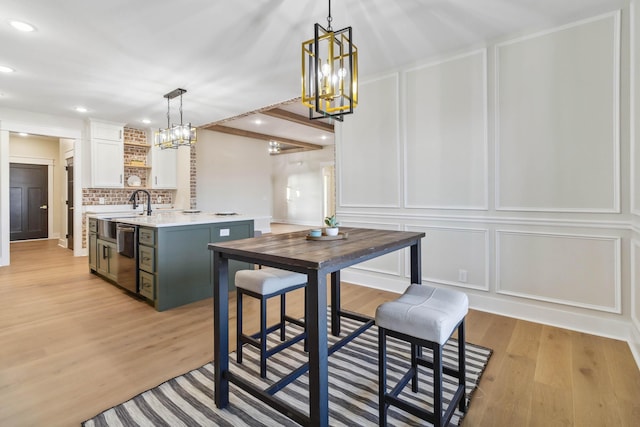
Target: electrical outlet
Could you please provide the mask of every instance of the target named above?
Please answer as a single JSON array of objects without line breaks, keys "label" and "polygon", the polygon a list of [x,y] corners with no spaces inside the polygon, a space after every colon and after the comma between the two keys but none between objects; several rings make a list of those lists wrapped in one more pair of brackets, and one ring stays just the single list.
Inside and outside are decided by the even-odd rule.
[{"label": "electrical outlet", "polygon": [[104,205],[105,204],[105,200],[104,197],[100,197],[99,199],[99,203],[100,205]]},{"label": "electrical outlet", "polygon": [[157,202],[158,204],[162,204],[162,196],[158,196],[157,198]]},{"label": "electrical outlet", "polygon": [[468,275],[467,270],[461,269],[459,269],[458,281],[462,283],[467,283],[468,277]]}]

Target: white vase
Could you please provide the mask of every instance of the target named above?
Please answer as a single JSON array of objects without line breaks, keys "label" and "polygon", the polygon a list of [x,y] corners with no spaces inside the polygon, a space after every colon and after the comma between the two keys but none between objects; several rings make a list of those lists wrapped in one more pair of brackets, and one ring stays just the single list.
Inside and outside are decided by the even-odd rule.
[{"label": "white vase", "polygon": [[337,236],[339,232],[339,228],[337,227],[326,227],[325,230],[325,234],[328,236]]}]

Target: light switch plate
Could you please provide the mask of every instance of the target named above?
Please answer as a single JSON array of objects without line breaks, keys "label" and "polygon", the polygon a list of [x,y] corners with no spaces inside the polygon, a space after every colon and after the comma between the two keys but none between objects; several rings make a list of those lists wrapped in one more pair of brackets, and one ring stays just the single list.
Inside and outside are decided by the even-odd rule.
[{"label": "light switch plate", "polygon": [[222,237],[229,236],[230,234],[230,230],[228,229],[220,229],[220,236]]}]

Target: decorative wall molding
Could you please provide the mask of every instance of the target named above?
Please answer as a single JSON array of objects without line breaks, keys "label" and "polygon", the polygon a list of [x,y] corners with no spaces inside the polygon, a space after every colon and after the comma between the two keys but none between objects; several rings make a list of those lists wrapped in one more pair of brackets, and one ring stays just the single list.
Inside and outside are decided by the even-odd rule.
[{"label": "decorative wall molding", "polygon": [[[339,123],[335,130],[337,155],[336,160],[336,183],[338,191],[338,198],[337,202],[339,207],[401,208],[401,197],[403,193],[401,175],[402,165],[400,111],[400,77],[398,71],[369,80],[360,83],[360,99],[366,96],[366,86],[391,79],[394,87],[394,93],[395,111],[391,112],[396,127],[393,141],[385,140],[385,144],[390,144],[395,147],[396,159],[384,159],[387,163],[394,164],[398,173],[395,185],[395,201],[388,203],[360,203],[347,200],[348,196],[345,191],[344,182],[353,180],[345,177],[357,173],[351,164],[347,172],[343,168],[342,163],[345,157],[344,151],[346,144],[352,145],[357,141],[345,141],[345,134],[344,127]],[[363,141],[364,138],[357,138],[364,144],[360,151],[360,164],[368,164],[370,160],[366,145],[371,141]],[[359,114],[349,118],[355,123],[361,117],[366,117],[366,108],[381,108],[375,105],[369,107],[362,101],[359,110]],[[367,190],[376,184],[370,181],[367,186]]]},{"label": "decorative wall molding", "polygon": [[[482,48],[406,69],[402,72],[403,126],[405,130],[403,139],[404,157],[404,189],[403,200],[405,208],[477,210],[488,210],[489,188],[488,159],[489,155],[488,132],[487,67],[487,50]],[[430,138],[446,138],[447,142],[439,145],[442,149],[440,155],[447,156],[446,150],[467,143],[466,149],[458,151],[457,158],[462,153],[472,156],[475,164],[476,157],[480,157],[481,171],[463,164],[459,172],[470,176],[461,178],[467,188],[478,181],[482,182],[482,201],[478,204],[457,203],[453,204],[443,203],[412,203],[410,193],[411,183],[417,181],[409,177],[413,161],[421,161],[414,155],[409,155],[410,151],[428,150],[426,141]],[[465,92],[456,95],[452,89],[445,98],[434,93],[435,99],[444,99],[435,108],[439,114],[445,115],[452,110],[457,114],[471,114],[463,109],[469,105],[476,107],[477,98],[470,98],[474,88],[481,91],[481,105],[474,112],[481,123],[482,157],[473,154],[477,140],[467,141],[461,140],[457,134],[461,133],[461,122],[468,122],[470,127],[464,136],[475,135],[477,122],[472,116],[467,120],[457,120],[455,130],[446,125],[447,119],[441,120],[443,126],[431,134],[421,134],[419,143],[411,140],[410,131],[419,126],[421,120],[415,117],[413,122],[409,123],[412,110],[409,102],[415,97],[414,105],[426,108],[432,96],[426,93],[417,93],[407,87],[412,75],[416,75],[415,84],[422,84],[428,87],[449,87],[453,86],[466,88]],[[446,81],[446,77],[456,78],[455,62],[465,62],[463,69],[478,75],[468,75],[468,81]],[[418,73],[444,66],[454,67],[453,69],[436,74],[437,81],[430,85],[427,75],[418,79]],[[412,173],[428,174],[438,168],[428,165],[422,165]],[[456,102],[456,97],[465,97],[462,108],[447,104]],[[432,179],[424,178],[427,182],[437,185],[435,175]],[[440,176],[444,181],[455,182],[455,179]],[[480,79],[480,87],[474,87],[476,77]],[[475,186],[474,189],[466,188],[467,193],[477,193]],[[472,170],[481,177],[471,177]],[[478,70],[472,68],[477,64],[473,60],[479,61]],[[443,197],[430,194],[426,198]],[[426,155],[427,161],[434,156]],[[424,120],[429,120],[427,111]],[[439,172],[446,175],[447,170]],[[460,175],[453,170],[451,174]],[[417,199],[417,193],[412,198]],[[417,182],[420,187],[425,187]],[[448,194],[453,190],[448,189]]]},{"label": "decorative wall molding", "polygon": [[[622,291],[621,274],[621,238],[617,236],[587,235],[581,234],[557,233],[507,230],[496,230],[496,251],[495,266],[496,284],[496,293],[541,301],[606,312],[621,314],[621,295]],[[577,298],[573,300],[551,295],[535,294],[531,292],[506,289],[502,281],[503,247],[503,236],[518,236],[522,238],[531,238],[566,239],[568,243],[573,240],[604,242],[612,243],[612,252],[608,254],[613,258],[611,269],[612,277],[605,278],[601,283],[593,284],[595,289],[601,287],[608,282],[613,283],[612,294],[608,296],[614,302],[610,305],[599,304],[594,301],[588,303],[585,298],[582,302]],[[563,253],[568,258],[564,261],[555,259],[567,269],[562,270],[562,275],[566,276],[571,272],[567,271],[572,265],[571,261],[579,262],[584,260],[576,259],[577,253]],[[548,256],[552,249],[550,242],[543,250],[542,243],[538,242],[537,253],[544,253]],[[580,286],[573,286],[574,290],[582,290],[578,295],[583,296],[588,289]],[[580,264],[579,268],[584,269],[589,261]],[[553,268],[547,264],[547,272]],[[513,246],[512,248],[508,255],[513,255]],[[565,283],[569,280],[564,276]],[[513,263],[508,264],[513,268]]]},{"label": "decorative wall molding", "polygon": [[[447,226],[426,226],[405,225],[405,231],[421,231],[427,233],[427,242],[429,242],[429,230],[446,231],[457,233],[461,233],[482,234],[484,242],[483,246],[484,254],[482,279],[484,283],[478,283],[464,282],[456,280],[450,280],[440,277],[436,277],[428,275],[428,268],[425,268],[423,260],[422,276],[422,280],[428,282],[443,285],[483,291],[488,292],[490,279],[490,250],[489,229],[483,228],[449,227]],[[405,265],[405,273],[404,278],[410,279],[410,269],[409,260],[407,259]],[[428,249],[423,244],[422,253],[424,258]],[[481,256],[481,254],[475,254],[472,256]]]},{"label": "decorative wall molding", "polygon": [[[472,223],[495,225],[540,226],[574,228],[588,228],[622,230],[632,230],[634,226],[631,221],[597,220],[591,220],[567,218],[563,219],[555,218],[529,217],[511,217],[491,215],[479,215],[475,216],[467,215],[410,214],[402,212],[375,212],[375,213],[359,211],[339,211],[340,217],[388,219],[392,219],[398,222],[416,221]],[[636,228],[639,233],[640,228]]]},{"label": "decorative wall molding", "polygon": [[[506,298],[502,296],[468,290],[468,294],[471,308],[482,311],[567,329],[616,339],[628,341],[630,333],[630,325],[628,321],[617,315],[548,303],[527,299]],[[348,268],[341,273],[341,281],[396,293],[402,293],[410,283],[406,278],[384,276]],[[640,367],[640,358],[636,357],[636,360]],[[640,333],[636,332],[636,336],[640,339]],[[542,309],[545,316],[540,315]],[[640,350],[640,346],[636,347]]]},{"label": "decorative wall molding", "polygon": [[640,75],[640,57],[635,50],[640,48],[640,32],[637,27],[638,24],[636,14],[638,13],[636,1],[631,1],[629,6],[630,10],[630,89],[630,115],[631,119],[629,124],[630,142],[630,157],[631,161],[630,170],[630,200],[631,212],[633,215],[640,216],[640,195],[635,193],[640,190],[636,184],[636,180],[640,179],[640,157],[640,149],[638,139],[640,136],[637,132],[638,125],[636,122],[638,119],[637,113],[639,106],[640,98],[640,94],[637,80]]},{"label": "decorative wall molding", "polygon": [[[353,270],[359,270],[396,276],[404,276],[403,268],[406,249],[402,251],[396,251],[353,266]],[[401,230],[401,226],[397,223],[369,222],[347,222],[341,219],[341,226],[350,227],[357,227],[397,231]],[[376,264],[382,264],[385,259],[390,259],[395,258],[395,264],[393,268],[376,267]]]},{"label": "decorative wall molding", "polygon": [[[616,11],[541,32],[517,38],[495,45],[495,146],[495,199],[496,211],[561,212],[590,213],[620,213],[620,137],[619,133],[620,119],[619,109],[620,87],[620,11]],[[531,196],[532,204],[522,205],[517,202],[505,201],[502,179],[510,180],[502,176],[501,156],[504,143],[501,134],[502,117],[501,112],[501,98],[503,90],[500,86],[501,80],[501,50],[519,43],[526,42],[601,21],[612,20],[613,34],[609,34],[612,41],[611,51],[605,54],[611,54],[613,61],[611,65],[611,93],[597,95],[611,102],[611,114],[610,123],[603,119],[603,128],[611,132],[612,150],[609,154],[612,158],[611,171],[607,171],[607,180],[611,180],[612,187],[609,192],[601,188],[602,196],[611,197],[610,203],[596,200],[597,194],[579,193],[566,189],[562,190],[571,196],[592,197],[581,206],[579,202],[573,201],[574,206],[564,206],[549,204],[549,202],[568,199],[560,194],[543,194],[544,191],[556,191],[557,187],[549,186],[545,183],[539,183],[537,197]],[[527,161],[534,176],[546,176],[535,166],[536,159],[529,159]],[[581,117],[568,115],[564,121],[575,120],[580,121]],[[553,138],[560,138],[564,137],[561,131],[559,135],[554,133]],[[589,176],[584,165],[580,173]],[[528,48],[534,52],[542,51],[543,48],[536,47],[536,49]],[[544,152],[544,146],[536,148],[536,152]],[[576,86],[573,90],[582,93],[581,89]],[[548,142],[546,149],[550,150],[552,142]],[[557,96],[554,91],[547,96]],[[563,127],[554,124],[554,129]],[[526,141],[518,141],[519,144],[526,144]],[[523,95],[515,93],[517,99]],[[520,75],[527,69],[520,69]],[[564,167],[556,170],[567,171]],[[565,157],[570,158],[569,154],[565,153]],[[514,123],[506,120],[503,123]],[[545,55],[553,54],[545,51]],[[570,176],[578,176],[575,172]],[[542,140],[536,140],[537,145]],[[548,172],[553,175],[554,170]],[[561,55],[562,51],[555,54]],[[565,122],[562,126],[568,126]]]}]

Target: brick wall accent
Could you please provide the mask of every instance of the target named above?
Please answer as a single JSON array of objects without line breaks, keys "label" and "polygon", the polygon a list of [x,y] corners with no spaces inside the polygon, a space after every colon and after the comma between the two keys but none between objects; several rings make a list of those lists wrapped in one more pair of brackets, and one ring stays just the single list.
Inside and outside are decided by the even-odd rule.
[{"label": "brick wall accent", "polygon": [[[135,189],[131,188],[127,188],[125,189],[83,189],[83,204],[88,205],[99,205],[99,198],[104,198],[104,205],[125,205],[130,203],[129,198]],[[158,197],[162,198],[161,204],[168,204],[173,203],[173,198],[175,194],[175,190],[155,190],[149,189],[152,204],[159,204]],[[141,195],[140,201],[146,204],[146,196]]]}]

